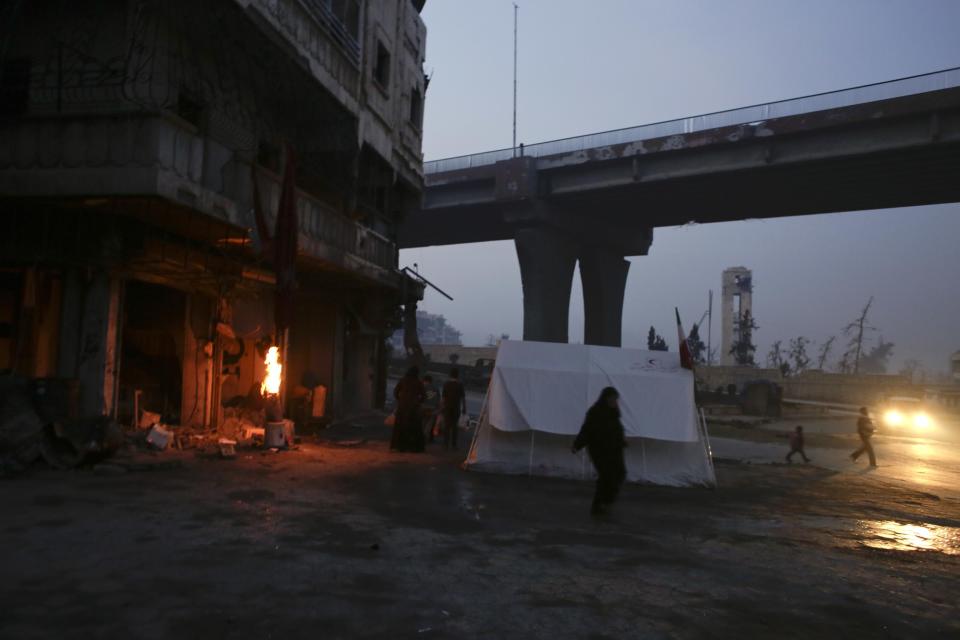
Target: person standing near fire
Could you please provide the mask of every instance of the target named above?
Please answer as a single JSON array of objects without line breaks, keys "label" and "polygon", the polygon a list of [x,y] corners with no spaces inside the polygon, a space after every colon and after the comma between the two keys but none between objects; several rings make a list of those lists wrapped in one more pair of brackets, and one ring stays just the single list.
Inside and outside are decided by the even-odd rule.
[{"label": "person standing near fire", "polygon": [[444,449],[456,449],[460,416],[467,413],[465,388],[459,379],[459,372],[457,368],[453,368],[450,372],[448,381],[444,383],[442,390],[442,412],[444,443]]},{"label": "person standing near fire", "polygon": [[391,449],[403,452],[423,452],[425,448],[422,426],[422,404],[426,397],[424,386],[419,377],[419,368],[415,366],[409,369],[406,374],[397,384],[394,390],[394,397],[396,401],[396,409],[394,431],[391,441]]}]

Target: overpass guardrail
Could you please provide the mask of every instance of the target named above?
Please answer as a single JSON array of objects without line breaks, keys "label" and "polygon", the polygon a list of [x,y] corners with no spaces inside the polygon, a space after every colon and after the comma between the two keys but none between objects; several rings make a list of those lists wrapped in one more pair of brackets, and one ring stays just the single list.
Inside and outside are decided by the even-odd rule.
[{"label": "overpass guardrail", "polygon": [[[935,72],[849,88],[700,115],[532,144],[523,147],[523,156],[540,157],[582,151],[587,149],[697,132],[728,126],[756,123],[771,119],[857,105],[877,101],[960,87],[960,66]],[[429,174],[489,165],[513,157],[515,148],[497,150],[424,162],[424,173]]]}]

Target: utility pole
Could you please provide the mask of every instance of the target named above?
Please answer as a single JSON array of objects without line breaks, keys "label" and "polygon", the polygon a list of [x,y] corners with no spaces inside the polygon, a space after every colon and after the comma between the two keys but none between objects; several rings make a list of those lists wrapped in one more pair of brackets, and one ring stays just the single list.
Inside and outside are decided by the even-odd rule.
[{"label": "utility pole", "polygon": [[713,293],[711,288],[708,293],[708,309],[707,313],[708,327],[707,359],[707,364],[708,366],[712,365],[712,352],[711,348],[712,338],[712,307]]},{"label": "utility pole", "polygon": [[512,139],[513,157],[516,157],[517,149],[517,59],[517,47],[518,5],[513,2],[514,12],[514,48],[513,71],[513,137]]}]

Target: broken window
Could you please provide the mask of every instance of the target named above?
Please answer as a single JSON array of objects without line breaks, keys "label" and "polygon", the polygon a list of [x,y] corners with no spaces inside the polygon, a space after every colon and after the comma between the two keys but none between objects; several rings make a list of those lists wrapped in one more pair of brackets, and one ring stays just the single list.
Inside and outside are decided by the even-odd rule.
[{"label": "broken window", "polygon": [[420,129],[422,124],[422,112],[423,108],[421,91],[417,88],[414,88],[411,93],[410,108],[410,114],[409,118],[412,125],[418,129]]},{"label": "broken window", "polygon": [[374,66],[373,77],[383,90],[388,91],[390,78],[390,67],[391,57],[389,52],[383,44],[378,39],[377,46],[377,53]]}]

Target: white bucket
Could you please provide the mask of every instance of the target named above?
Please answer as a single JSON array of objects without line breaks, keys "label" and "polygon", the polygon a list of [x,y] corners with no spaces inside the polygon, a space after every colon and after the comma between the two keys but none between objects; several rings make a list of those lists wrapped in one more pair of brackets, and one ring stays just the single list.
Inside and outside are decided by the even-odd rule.
[{"label": "white bucket", "polygon": [[285,420],[273,422],[267,422],[265,426],[264,444],[268,448],[286,448],[294,445],[294,424],[292,420]]}]

